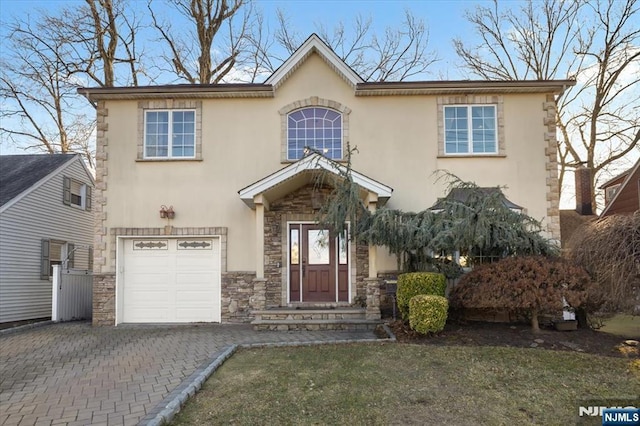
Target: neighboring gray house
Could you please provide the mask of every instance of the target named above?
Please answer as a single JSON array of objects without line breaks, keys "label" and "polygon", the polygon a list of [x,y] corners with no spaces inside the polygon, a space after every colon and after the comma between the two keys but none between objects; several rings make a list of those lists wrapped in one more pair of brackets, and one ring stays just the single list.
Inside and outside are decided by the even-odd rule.
[{"label": "neighboring gray house", "polygon": [[52,265],[59,264],[72,268],[91,269],[93,236],[92,196],[94,180],[79,154],[43,154],[39,155],[0,155],[0,323],[51,317],[52,296],[51,277]]}]

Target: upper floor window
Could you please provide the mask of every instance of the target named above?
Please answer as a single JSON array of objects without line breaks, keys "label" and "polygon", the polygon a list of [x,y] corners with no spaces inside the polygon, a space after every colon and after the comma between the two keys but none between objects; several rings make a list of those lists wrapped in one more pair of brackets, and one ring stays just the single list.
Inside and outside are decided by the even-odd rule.
[{"label": "upper floor window", "polygon": [[195,110],[145,110],[144,158],[195,158]]},{"label": "upper floor window", "polygon": [[444,142],[445,154],[498,154],[497,128],[497,117],[495,105],[455,105],[453,106],[444,106]]},{"label": "upper floor window", "polygon": [[314,149],[331,159],[338,160],[342,159],[343,155],[343,135],[342,114],[331,109],[319,107],[308,107],[310,108],[299,109],[288,114],[287,123],[287,160],[298,160],[304,156],[305,147],[309,147]]},{"label": "upper floor window", "polygon": [[86,210],[91,210],[91,186],[66,176],[63,179],[63,202],[65,205],[74,206]]}]

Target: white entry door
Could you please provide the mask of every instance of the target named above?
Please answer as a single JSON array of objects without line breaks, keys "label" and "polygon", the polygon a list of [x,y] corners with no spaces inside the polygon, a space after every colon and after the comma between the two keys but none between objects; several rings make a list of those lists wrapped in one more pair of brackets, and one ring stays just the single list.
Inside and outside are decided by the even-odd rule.
[{"label": "white entry door", "polygon": [[124,239],[124,270],[122,287],[122,322],[135,323],[217,322],[221,322],[220,250],[219,238],[185,238],[181,239]]}]

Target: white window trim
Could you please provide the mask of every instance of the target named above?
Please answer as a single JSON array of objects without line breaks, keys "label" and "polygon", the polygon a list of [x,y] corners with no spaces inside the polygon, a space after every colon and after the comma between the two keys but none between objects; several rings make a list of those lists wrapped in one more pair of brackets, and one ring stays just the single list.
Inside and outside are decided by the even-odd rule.
[{"label": "white window trim", "polygon": [[[195,159],[197,156],[197,134],[198,130],[197,121],[197,110],[193,108],[181,108],[179,109],[145,109],[143,113],[143,159],[148,160],[177,159]],[[169,133],[168,138],[168,156],[146,156],[147,140],[147,112],[168,112],[169,121],[168,122]],[[191,156],[173,156],[173,146],[172,142],[173,136],[173,114],[176,112],[194,112],[194,135],[193,148],[194,154]]]},{"label": "white window trim", "polygon": [[[449,156],[481,156],[485,155],[494,156],[499,154],[500,141],[499,140],[500,137],[498,129],[498,106],[494,104],[485,104],[473,103],[471,104],[448,104],[442,106],[442,113],[444,130],[443,145],[444,155]],[[471,111],[473,107],[493,107],[494,113],[495,150],[490,152],[486,151],[480,152],[473,152],[473,142],[472,117]],[[446,129],[446,108],[459,108],[464,106],[467,110],[467,129],[469,137],[468,140],[468,150],[465,152],[447,152]]]},{"label": "white window trim", "polygon": [[[289,150],[289,117],[290,115],[299,111],[314,108],[324,109],[326,110],[333,111],[339,115],[340,117],[341,142],[340,151],[341,155],[340,158],[333,158],[327,157],[334,161],[340,161],[344,160],[345,145],[344,130],[344,114],[339,110],[324,106],[319,106],[307,106],[296,109],[287,113],[286,116],[286,121],[287,125],[286,130],[286,157],[287,161],[295,162],[303,158],[291,158]],[[326,153],[320,153],[323,155]]]}]

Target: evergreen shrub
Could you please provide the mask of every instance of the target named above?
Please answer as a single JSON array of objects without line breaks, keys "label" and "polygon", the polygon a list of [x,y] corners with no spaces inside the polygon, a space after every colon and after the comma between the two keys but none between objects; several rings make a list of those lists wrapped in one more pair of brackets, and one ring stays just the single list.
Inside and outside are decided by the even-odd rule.
[{"label": "evergreen shrub", "polygon": [[443,330],[446,324],[448,309],[448,302],[445,297],[433,295],[418,295],[411,298],[409,304],[409,324],[411,329],[419,333],[424,334],[431,332],[438,332]]},{"label": "evergreen shrub", "polygon": [[398,307],[405,322],[409,316],[409,303],[412,297],[419,295],[428,295],[445,296],[446,280],[444,274],[429,272],[415,272],[411,273],[400,274],[398,277],[396,298]]}]

